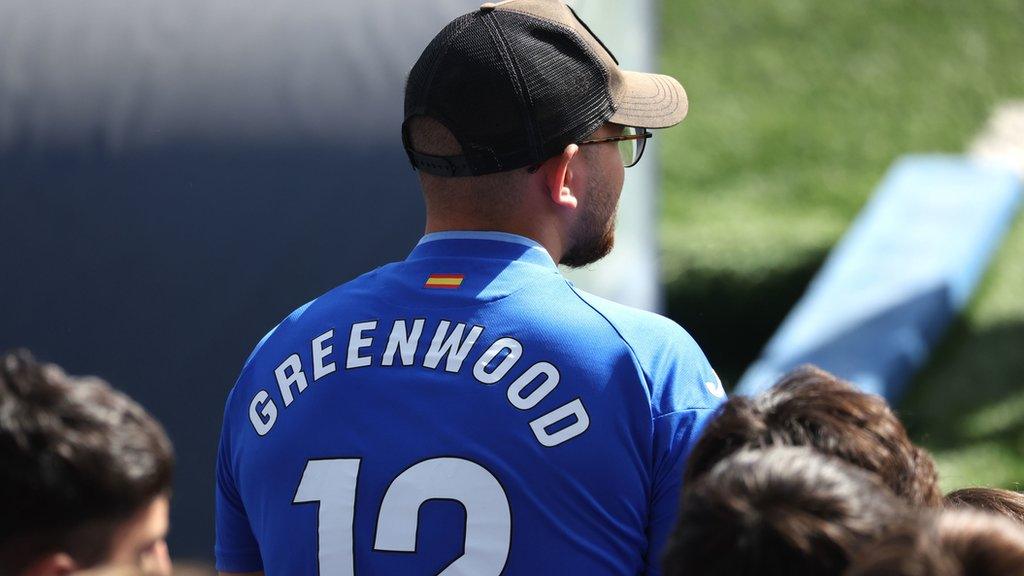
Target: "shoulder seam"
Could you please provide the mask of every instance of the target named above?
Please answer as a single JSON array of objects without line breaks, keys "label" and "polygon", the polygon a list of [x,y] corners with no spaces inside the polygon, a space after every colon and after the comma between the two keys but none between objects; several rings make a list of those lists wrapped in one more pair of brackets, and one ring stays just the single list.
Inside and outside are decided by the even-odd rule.
[{"label": "shoulder seam", "polygon": [[[646,385],[645,392],[650,402],[650,392],[651,382],[638,356],[630,343],[626,340],[622,334],[612,321],[603,313],[586,300],[572,284],[565,282],[570,289],[582,302],[596,313],[612,328],[629,351],[643,378]],[[652,422],[664,416],[668,416],[673,414],[695,410],[714,410],[718,406],[695,406],[683,410],[668,412],[655,416],[652,404]]]},{"label": "shoulder seam", "polygon": [[600,316],[615,333],[628,350],[644,382],[644,391],[648,400],[648,404],[652,409],[652,421],[656,418],[653,413],[653,406],[651,406],[650,390],[651,386],[651,382],[639,358],[631,344],[627,341],[618,328],[606,315],[595,307],[580,294],[572,284],[566,281],[566,285],[581,302]]},{"label": "shoulder seam", "polygon": [[713,412],[719,408],[716,405],[711,407],[697,407],[689,408],[682,410],[678,410],[670,412],[665,413],[653,418],[653,420],[658,420],[665,417],[686,413],[697,412]]}]

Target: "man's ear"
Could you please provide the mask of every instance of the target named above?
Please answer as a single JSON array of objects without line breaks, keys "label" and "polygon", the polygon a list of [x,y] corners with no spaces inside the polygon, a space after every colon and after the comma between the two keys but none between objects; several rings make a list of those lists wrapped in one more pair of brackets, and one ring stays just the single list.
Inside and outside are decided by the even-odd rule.
[{"label": "man's ear", "polygon": [[75,571],[78,567],[76,562],[67,554],[63,552],[51,553],[41,558],[30,565],[21,573],[21,576],[61,576],[68,575]]},{"label": "man's ear", "polygon": [[556,205],[573,209],[579,204],[573,189],[574,183],[572,170],[568,167],[580,148],[575,144],[568,144],[560,155],[549,159],[546,163],[546,184],[551,199]]}]

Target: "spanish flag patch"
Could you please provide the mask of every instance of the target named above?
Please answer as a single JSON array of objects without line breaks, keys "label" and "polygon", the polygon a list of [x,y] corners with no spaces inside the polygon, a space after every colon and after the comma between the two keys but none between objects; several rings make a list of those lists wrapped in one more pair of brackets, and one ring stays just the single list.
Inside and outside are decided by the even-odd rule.
[{"label": "spanish flag patch", "polygon": [[427,279],[423,286],[426,288],[437,288],[456,289],[460,287],[465,276],[461,274],[431,274]]}]

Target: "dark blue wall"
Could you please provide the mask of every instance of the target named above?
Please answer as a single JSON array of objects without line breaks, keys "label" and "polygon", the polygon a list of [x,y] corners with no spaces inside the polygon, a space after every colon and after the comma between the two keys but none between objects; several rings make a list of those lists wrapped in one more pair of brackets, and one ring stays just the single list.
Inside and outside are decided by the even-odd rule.
[{"label": "dark blue wall", "polygon": [[172,547],[179,556],[208,556],[212,537],[213,466],[223,401],[247,354],[263,334],[292,309],[332,287],[382,263],[403,256],[421,234],[422,208],[412,171],[403,166],[400,149],[286,149],[241,150],[184,147],[111,158],[100,154],[7,155],[0,168],[0,348],[23,346],[77,374],[99,374],[139,400],[165,424],[177,448],[179,467],[173,511]]},{"label": "dark blue wall", "polygon": [[165,424],[176,446],[179,463],[172,513],[171,552],[177,557],[212,557],[214,462],[224,399],[252,346],[287,313],[332,287],[385,262],[403,257],[423,231],[423,207],[415,177],[402,152],[399,133],[404,77],[422,48],[446,21],[479,4],[462,0],[339,2],[323,0],[266,0],[257,11],[231,0],[142,0],[128,4],[113,0],[75,4],[52,0],[0,2],[0,349],[22,346],[76,374],[97,374],[136,398]]}]

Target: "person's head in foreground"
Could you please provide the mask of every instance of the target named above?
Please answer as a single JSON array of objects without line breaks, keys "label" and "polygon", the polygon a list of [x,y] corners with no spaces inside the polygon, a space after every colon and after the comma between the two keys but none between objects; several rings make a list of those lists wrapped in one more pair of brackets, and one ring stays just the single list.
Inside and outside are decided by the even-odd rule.
[{"label": "person's head in foreground", "polygon": [[906,514],[906,508],[875,476],[838,459],[825,456],[809,448],[781,447],[762,450],[742,450],[716,464],[710,471],[684,490],[679,518],[664,556],[664,572],[667,576],[695,574],[706,576],[817,576],[840,575],[853,557],[854,551],[879,537],[885,527]]},{"label": "person's head in foreground", "polygon": [[599,259],[612,250],[615,213],[624,178],[624,168],[639,161],[651,128],[675,126],[687,113],[687,97],[681,85],[673,77],[620,70],[614,56],[567,5],[555,0],[513,0],[480,8],[451,22],[427,47],[411,71],[406,88],[403,139],[410,161],[419,172],[427,209],[427,232],[450,230],[484,230],[512,232],[538,240],[562,265],[581,266]]},{"label": "person's head in foreground", "polygon": [[792,371],[773,387],[754,397],[734,396],[723,405],[718,415],[708,426],[689,457],[684,484],[699,478],[727,456],[744,448],[763,448],[771,446],[809,446],[828,455],[837,457],[879,476],[896,495],[910,504],[924,506],[940,506],[942,498],[934,462],[928,453],[911,442],[903,425],[881,397],[861,392],[848,383],[818,368],[806,366]]},{"label": "person's head in foreground", "polygon": [[1024,576],[1024,528],[1001,516],[981,512],[947,510],[937,513],[924,513],[896,524],[880,541],[857,554],[857,558],[845,576]]},{"label": "person's head in foreground", "polygon": [[944,499],[944,508],[951,509],[978,510],[998,514],[1006,517],[1020,525],[1024,526],[1024,494],[1014,491],[1002,489],[982,487],[970,487],[953,491],[947,494]]},{"label": "person's head in foreground", "polygon": [[55,575],[104,566],[124,566],[155,574],[169,574],[170,566],[165,541],[173,464],[172,447],[161,426],[139,405],[97,377],[71,378],[55,365],[37,363],[26,350],[0,355],[0,534],[0,571],[4,576]]}]

